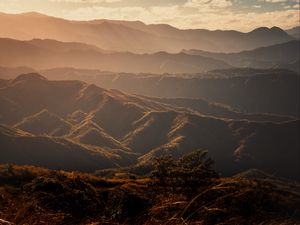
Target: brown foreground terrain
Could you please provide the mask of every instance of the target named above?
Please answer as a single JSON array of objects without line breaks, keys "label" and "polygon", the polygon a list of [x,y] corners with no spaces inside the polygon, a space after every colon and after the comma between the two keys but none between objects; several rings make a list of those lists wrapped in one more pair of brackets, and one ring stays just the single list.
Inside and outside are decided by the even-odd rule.
[{"label": "brown foreground terrain", "polygon": [[299,183],[282,180],[277,180],[261,172],[252,170],[231,178],[207,178],[197,186],[191,188],[185,187],[179,191],[173,188],[165,186],[151,178],[141,178],[121,179],[117,178],[105,179],[89,174],[49,170],[36,167],[24,166],[2,165],[0,169],[0,224],[47,224],[51,225],[60,224],[152,224],[271,224],[298,224],[300,220],[300,187]]}]

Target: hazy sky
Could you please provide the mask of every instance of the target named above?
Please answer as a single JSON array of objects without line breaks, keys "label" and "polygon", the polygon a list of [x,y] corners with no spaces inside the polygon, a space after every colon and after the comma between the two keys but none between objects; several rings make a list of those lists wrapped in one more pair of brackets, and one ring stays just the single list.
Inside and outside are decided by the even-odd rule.
[{"label": "hazy sky", "polygon": [[106,19],[139,20],[148,23],[167,23],[180,28],[196,28],[219,29],[235,29],[243,31],[248,31],[260,26],[279,26],[283,28],[288,28],[299,25],[299,0],[0,0],[0,11],[10,13],[18,13],[22,12],[35,11],[62,18],[77,20],[85,20],[105,18]]}]

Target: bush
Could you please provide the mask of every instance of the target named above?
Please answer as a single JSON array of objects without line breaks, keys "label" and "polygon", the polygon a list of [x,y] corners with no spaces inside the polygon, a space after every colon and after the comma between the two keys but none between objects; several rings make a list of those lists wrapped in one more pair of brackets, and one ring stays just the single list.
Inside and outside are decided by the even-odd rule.
[{"label": "bush", "polygon": [[207,157],[207,151],[197,150],[183,156],[176,161],[170,154],[166,154],[156,159],[152,173],[152,177],[154,181],[155,186],[163,188],[171,189],[176,190],[186,190],[197,189],[201,186],[208,185],[211,181],[212,178],[217,178],[218,174],[212,169],[213,160]]}]

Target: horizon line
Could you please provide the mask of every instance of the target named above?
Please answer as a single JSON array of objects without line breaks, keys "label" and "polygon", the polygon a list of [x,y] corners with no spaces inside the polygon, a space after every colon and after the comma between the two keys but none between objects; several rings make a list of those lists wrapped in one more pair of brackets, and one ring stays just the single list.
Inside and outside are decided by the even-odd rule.
[{"label": "horizon line", "polygon": [[258,29],[265,28],[270,29],[274,28],[278,28],[284,31],[291,29],[300,27],[300,25],[296,26],[292,26],[289,28],[283,28],[279,26],[269,26],[271,27],[265,26],[259,26],[255,28],[248,31],[243,31],[235,29],[224,29],[220,28],[216,29],[198,28],[180,28],[176,26],[166,23],[147,23],[143,21],[139,20],[129,20],[111,19],[99,18],[83,20],[85,19],[70,19],[62,17],[50,15],[46,13],[35,11],[30,11],[14,13],[11,13],[0,11],[0,14],[11,15],[25,15],[34,14],[47,17],[59,19],[72,22],[87,22],[104,21],[102,22],[109,21],[132,22],[141,23],[147,26],[156,25],[162,25],[169,26],[176,29],[181,30],[197,30],[216,31],[234,31],[242,33],[249,33],[254,31]]}]

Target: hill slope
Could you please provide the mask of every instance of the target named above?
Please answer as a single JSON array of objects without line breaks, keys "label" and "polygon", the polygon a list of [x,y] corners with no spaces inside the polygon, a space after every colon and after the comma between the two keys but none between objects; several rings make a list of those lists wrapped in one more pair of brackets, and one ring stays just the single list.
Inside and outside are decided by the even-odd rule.
[{"label": "hill slope", "polygon": [[[299,121],[294,121],[278,124],[267,122],[229,121],[207,117],[171,112],[151,112],[138,121],[134,130],[125,137],[124,142],[135,151],[147,153],[139,158],[141,164],[150,164],[156,157],[161,155],[166,152],[171,154],[177,157],[197,149],[208,149],[210,156],[215,160],[217,171],[221,171],[225,174],[232,174],[238,168],[248,169],[251,168],[259,168],[270,173],[274,173],[278,176],[289,177],[299,177],[299,163],[298,159],[299,153]],[[285,162],[292,162],[278,170],[273,168],[273,166]],[[290,146],[287,149],[282,146]]]},{"label": "hill slope", "polygon": [[91,172],[101,168],[114,167],[118,161],[122,164],[122,160],[120,156],[111,152],[98,148],[88,148],[66,139],[60,138],[44,137],[40,137],[22,133],[21,131],[6,127],[1,125],[0,128],[0,141],[1,145],[0,158],[0,163],[12,163],[22,165],[31,165],[44,167],[54,169],[73,170]]},{"label": "hill slope", "polygon": [[227,105],[236,110],[245,113],[269,113],[287,115],[299,118],[299,91],[300,77],[295,73],[287,70],[277,69],[270,69],[266,70],[258,69],[250,69],[246,68],[211,71],[207,73],[203,73],[191,75],[178,75],[166,74],[165,75],[113,73],[90,70],[81,70],[69,68],[46,70],[41,73],[50,79],[78,79],[95,84],[110,89],[116,89],[127,92],[136,94],[161,98],[181,98],[198,99],[200,98],[212,103],[219,103]]},{"label": "hill slope", "polygon": [[300,220],[299,211],[300,202],[299,193],[299,183],[279,180],[235,178],[217,178],[210,181],[208,185],[201,185],[192,193],[178,192],[159,185],[149,178],[139,179],[104,179],[90,174],[74,173],[59,171],[54,171],[33,167],[23,167],[8,165],[0,165],[0,180],[3,185],[1,189],[2,196],[0,202],[2,209],[0,213],[1,222],[12,222],[17,224],[24,223],[35,225],[41,224],[41,220],[51,224],[76,224],[80,225],[91,224],[132,224],[159,225],[168,221],[175,225],[180,225],[184,219],[186,224],[202,223],[207,224],[225,223],[229,225],[244,224],[270,224],[274,225],[287,224],[298,224]]},{"label": "hill slope", "polygon": [[34,115],[24,118],[21,122],[16,124],[15,127],[29,132],[33,134],[40,135],[60,136],[64,136],[65,134],[69,133],[72,126],[70,123],[60,118],[56,115],[47,111],[48,110],[42,110],[42,111]]},{"label": "hill slope", "polygon": [[[58,127],[67,124],[71,128],[65,130],[65,136],[69,139],[56,138],[52,136],[42,137],[31,135],[22,138],[13,128],[12,135],[4,128],[3,139],[0,143],[2,154],[1,158],[2,162],[13,162],[23,164],[44,162],[38,166],[48,166],[46,157],[49,153],[49,168],[55,168],[64,164],[54,164],[60,160],[71,160],[70,164],[65,164],[67,168],[76,168],[71,162],[77,162],[87,160],[87,166],[91,162],[91,169],[114,167],[121,165],[134,165],[138,157],[139,165],[151,165],[155,156],[167,152],[179,156],[198,149],[207,149],[210,155],[216,162],[216,167],[219,172],[226,175],[255,167],[277,175],[299,179],[298,169],[299,129],[299,121],[295,120],[277,123],[269,122],[258,122],[243,120],[232,120],[207,116],[188,109],[178,107],[174,104],[166,104],[147,97],[127,94],[114,90],[106,90],[95,85],[91,85],[78,81],[50,81],[38,74],[26,74],[6,82],[0,90],[0,116],[1,122],[11,126],[16,126],[40,134],[55,135],[54,123],[58,122]],[[289,163],[283,167],[276,167],[282,160]],[[76,169],[81,170],[87,169],[83,164]],[[90,152],[102,155],[94,158]],[[35,153],[37,156],[36,161],[31,161]],[[24,156],[24,149],[30,153]],[[40,150],[44,145],[43,152]],[[72,153],[72,157],[67,156]]]},{"label": "hill slope", "polygon": [[213,53],[197,50],[192,50],[184,51],[185,53],[195,55],[199,55],[216,59],[222,60],[233,66],[238,67],[264,68],[283,68],[290,69],[299,73],[299,61],[300,57],[299,53],[300,47],[300,41],[290,41],[290,42],[264,47],[259,48],[249,51],[245,51],[237,53],[227,53],[229,54],[221,53]]},{"label": "hill slope", "polygon": [[221,61],[200,56],[195,56],[182,53],[172,54],[164,52],[160,52],[152,54],[135,54],[127,52],[119,53],[114,53],[104,52],[94,47],[88,45],[77,43],[68,43],[51,40],[43,40],[21,41],[12,39],[0,38],[0,48],[3,50],[0,54],[0,65],[11,67],[16,67],[23,66],[32,67],[36,69],[44,69],[56,67],[67,67],[84,68],[97,69],[120,72],[130,72],[169,73],[193,73],[215,69],[229,68],[232,67]]},{"label": "hill slope", "polygon": [[105,148],[116,149],[121,149],[126,151],[130,151],[130,149],[129,149],[117,140],[108,134],[99,126],[95,123],[89,120],[85,121],[83,121],[77,125],[74,126],[72,130],[69,134],[68,137],[77,141],[81,143],[93,145]]},{"label": "hill slope", "polygon": [[300,26],[299,26],[292,28],[285,31],[291,36],[292,36],[297,39],[300,39]]}]

